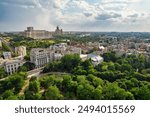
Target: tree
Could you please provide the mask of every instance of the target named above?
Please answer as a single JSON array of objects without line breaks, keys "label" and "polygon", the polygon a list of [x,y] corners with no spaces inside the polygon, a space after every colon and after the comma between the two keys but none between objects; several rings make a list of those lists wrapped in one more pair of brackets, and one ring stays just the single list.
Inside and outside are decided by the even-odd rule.
[{"label": "tree", "polygon": [[82,66],[84,70],[88,70],[91,66],[93,66],[90,59],[84,61],[81,63],[81,67]]},{"label": "tree", "polygon": [[55,86],[50,86],[46,92],[45,93],[45,99],[48,100],[58,100],[63,99],[63,95],[60,93],[59,89]]},{"label": "tree", "polygon": [[37,93],[36,93],[32,91],[27,90],[25,93],[25,99],[28,100],[40,100],[42,96],[39,92]]},{"label": "tree", "polygon": [[64,75],[63,78],[62,85],[62,89],[60,89],[64,92],[67,92],[69,84],[71,83],[72,79],[73,78],[69,75]]},{"label": "tree", "polygon": [[21,89],[24,83],[24,79],[26,78],[26,74],[25,74],[21,72],[22,73],[18,73],[17,75],[17,73],[12,75],[8,77],[9,78],[5,80],[3,85],[3,89],[7,90],[12,89],[13,89],[15,94],[17,94]]},{"label": "tree", "polygon": [[102,88],[103,87],[99,86],[94,90],[93,95],[93,99],[96,100],[101,100],[103,96],[102,93]]},{"label": "tree", "polygon": [[99,72],[97,75],[97,76],[102,78],[103,80],[107,80],[111,82],[115,81],[116,79],[114,72],[110,71],[107,71],[103,72]]},{"label": "tree", "polygon": [[93,94],[95,89],[92,85],[88,84],[81,84],[83,85],[78,85],[77,90],[77,98],[80,100],[92,100],[93,98]]},{"label": "tree", "polygon": [[105,53],[102,55],[104,59],[104,61],[108,62],[111,61],[115,62],[117,60],[117,56],[116,56],[115,52],[108,52],[110,53]]},{"label": "tree", "polygon": [[38,93],[40,90],[40,84],[37,80],[35,81],[30,82],[29,87],[29,89],[27,90],[32,91],[35,93]]},{"label": "tree", "polygon": [[39,81],[35,80],[34,81],[30,81],[29,87],[28,88],[25,92],[25,99],[30,100],[37,100],[41,99],[42,96],[41,95],[39,92],[40,90],[40,85]]},{"label": "tree", "polygon": [[6,77],[7,75],[4,69],[5,68],[0,68],[0,79]]},{"label": "tree", "polygon": [[129,72],[133,72],[133,69],[131,65],[127,64],[122,64],[121,67],[121,71],[123,72],[128,71]]},{"label": "tree", "polygon": [[53,76],[48,76],[41,79],[40,78],[40,83],[42,87],[46,89],[50,86],[53,86],[55,82],[55,76],[51,75]]},{"label": "tree", "polygon": [[8,100],[18,100],[18,97],[15,95],[14,94],[12,90],[6,90],[2,95],[3,99]]},{"label": "tree", "polygon": [[150,100],[150,83],[149,85],[145,85],[139,88],[138,94],[136,98],[140,100]]},{"label": "tree", "polygon": [[103,93],[102,91],[103,99],[108,100],[129,100],[134,99],[134,97],[132,93],[128,92],[127,92],[123,89],[118,86],[118,85],[114,83],[110,83],[108,84],[104,87],[103,88]]},{"label": "tree", "polygon": [[27,72],[28,70],[27,71],[27,67],[23,66],[20,66],[18,69],[19,72]]},{"label": "tree", "polygon": [[87,71],[82,68],[84,67],[80,66],[78,66],[74,68],[73,73],[73,74],[80,75],[86,75],[87,73]]},{"label": "tree", "polygon": [[52,61],[54,62],[50,62],[45,68],[44,66],[43,73],[51,72],[54,72],[59,71],[61,62],[59,61]]},{"label": "tree", "polygon": [[35,64],[30,62],[27,62],[22,65],[24,66],[19,67],[19,70],[18,71],[26,72],[34,69],[35,68]]},{"label": "tree", "polygon": [[150,68],[146,69],[143,69],[141,72],[144,74],[150,74]]},{"label": "tree", "polygon": [[115,66],[113,62],[109,62],[108,65],[108,70],[113,71],[115,71]]},{"label": "tree", "polygon": [[64,55],[66,56],[62,57],[61,62],[61,69],[69,72],[72,72],[74,68],[78,66],[81,62],[81,60],[78,54],[71,54],[69,55]]}]

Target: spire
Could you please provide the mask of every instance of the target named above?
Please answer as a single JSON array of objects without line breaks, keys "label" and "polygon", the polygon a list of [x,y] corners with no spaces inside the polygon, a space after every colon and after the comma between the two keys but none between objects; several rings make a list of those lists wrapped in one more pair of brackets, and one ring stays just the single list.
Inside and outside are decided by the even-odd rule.
[{"label": "spire", "polygon": [[57,30],[59,30],[59,26],[57,26]]}]

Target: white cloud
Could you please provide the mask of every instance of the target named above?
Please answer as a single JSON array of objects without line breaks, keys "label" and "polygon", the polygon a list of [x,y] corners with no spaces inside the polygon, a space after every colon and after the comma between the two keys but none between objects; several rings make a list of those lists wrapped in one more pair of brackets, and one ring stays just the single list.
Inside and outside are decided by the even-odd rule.
[{"label": "white cloud", "polygon": [[6,5],[7,8],[9,4],[17,7],[28,8],[29,14],[32,13],[30,10],[35,10],[37,14],[35,14],[31,17],[30,18],[34,20],[34,25],[38,25],[36,26],[43,29],[50,29],[47,27],[53,27],[53,28],[57,25],[61,25],[68,28],[83,29],[83,26],[89,26],[93,28],[97,27],[102,28],[100,27],[104,25],[102,24],[108,25],[105,27],[116,26],[122,25],[122,27],[125,25],[132,24],[136,24],[141,23],[142,25],[144,20],[147,24],[149,22],[147,18],[149,17],[149,13],[139,10],[135,9],[130,5],[137,4],[143,0],[99,0],[99,2],[91,4],[88,0],[12,0],[0,0],[0,4]]}]

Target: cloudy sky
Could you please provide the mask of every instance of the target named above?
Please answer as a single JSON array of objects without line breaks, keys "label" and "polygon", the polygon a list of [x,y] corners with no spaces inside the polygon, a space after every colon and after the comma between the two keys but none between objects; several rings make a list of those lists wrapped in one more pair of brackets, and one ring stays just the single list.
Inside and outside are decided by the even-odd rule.
[{"label": "cloudy sky", "polygon": [[33,26],[37,29],[54,30],[57,25],[58,25],[62,28],[67,31],[150,31],[150,0],[0,0],[0,31],[18,31],[26,29],[27,26]]}]

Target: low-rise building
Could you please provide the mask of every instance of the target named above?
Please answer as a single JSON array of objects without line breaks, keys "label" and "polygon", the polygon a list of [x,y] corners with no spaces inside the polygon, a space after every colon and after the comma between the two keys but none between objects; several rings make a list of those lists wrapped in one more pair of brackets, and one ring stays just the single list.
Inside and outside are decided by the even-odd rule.
[{"label": "low-rise building", "polygon": [[68,48],[67,48],[65,53],[63,54],[79,54],[80,55],[82,50],[81,49],[81,48],[76,47],[72,46],[68,46]]},{"label": "low-rise building", "polygon": [[100,56],[95,54],[88,54],[87,58],[88,56],[88,59],[91,59],[93,65],[95,66],[103,62],[104,61],[103,57]]},{"label": "low-rise building", "polygon": [[9,60],[5,62],[4,65],[5,70],[8,74],[12,74],[18,71],[18,68],[23,65],[23,61],[19,60]]},{"label": "low-rise building", "polygon": [[11,52],[3,52],[3,55],[4,59],[11,59],[12,55],[11,57]]},{"label": "low-rise building", "polygon": [[90,54],[82,54],[81,53],[80,58],[84,61],[88,59],[91,59],[93,65],[95,66],[103,62],[104,60],[104,58],[96,54],[92,53]]},{"label": "low-rise building", "polygon": [[20,46],[15,48],[15,53],[18,55],[23,57],[26,56],[27,52],[26,54],[26,47],[24,46]]}]

